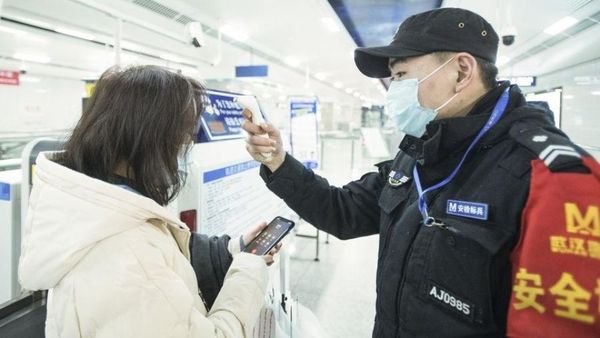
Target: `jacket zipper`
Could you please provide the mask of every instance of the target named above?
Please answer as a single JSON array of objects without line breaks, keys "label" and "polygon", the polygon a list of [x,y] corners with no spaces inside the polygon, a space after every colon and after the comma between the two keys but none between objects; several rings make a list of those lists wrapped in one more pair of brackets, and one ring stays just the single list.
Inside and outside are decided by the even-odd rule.
[{"label": "jacket zipper", "polygon": [[[402,293],[405,285],[406,277],[406,267],[409,260],[412,255],[415,240],[416,240],[421,230],[421,228],[426,225],[420,224],[417,229],[409,245],[408,251],[404,258],[401,271],[401,278],[400,285],[398,289],[398,294],[396,300],[397,313],[396,320],[396,327],[399,328],[400,326],[400,305],[402,297]],[[432,203],[438,196],[443,190],[439,190],[434,192],[436,193],[429,199],[428,205],[432,205]]]},{"label": "jacket zipper", "polygon": [[387,230],[385,234],[386,237],[385,238],[384,244],[382,252],[382,255],[386,253],[389,244],[389,240],[392,230],[392,229],[395,225],[395,224],[394,220],[392,220],[390,225]]},{"label": "jacket zipper", "polygon": [[[389,246],[390,236],[397,220],[395,218],[391,220],[390,225],[387,230],[385,234],[384,247],[383,245],[382,255],[386,253],[388,246]],[[407,193],[407,198],[406,196],[405,202],[406,204],[410,203],[414,203],[414,201],[410,201],[411,200],[411,196],[413,193],[413,189],[411,188]],[[400,213],[396,211],[394,216],[398,216]]]},{"label": "jacket zipper", "polygon": [[[385,237],[383,247],[381,251],[381,254],[379,259],[383,259],[382,264],[385,259],[390,240],[391,234],[397,220],[395,217],[391,217],[391,215],[390,214],[391,221],[390,219],[390,224],[387,230],[384,235],[385,235]],[[411,197],[412,189],[410,189],[407,193],[405,203],[409,203]],[[381,274],[383,269],[378,269],[377,272],[377,280],[381,283]],[[400,214],[397,210],[394,216],[396,216],[396,217]],[[379,288],[379,284],[378,283],[377,288]]]},{"label": "jacket zipper", "polygon": [[401,273],[401,279],[400,284],[398,289],[398,293],[396,301],[396,306],[398,309],[396,319],[396,327],[399,328],[400,324],[400,303],[402,296],[403,289],[405,284],[406,276],[405,271],[406,273],[406,264],[408,263],[409,259],[412,254],[414,246],[414,241],[417,237],[421,230],[422,225],[420,225],[417,230],[412,241],[409,246],[408,252],[404,258]]}]

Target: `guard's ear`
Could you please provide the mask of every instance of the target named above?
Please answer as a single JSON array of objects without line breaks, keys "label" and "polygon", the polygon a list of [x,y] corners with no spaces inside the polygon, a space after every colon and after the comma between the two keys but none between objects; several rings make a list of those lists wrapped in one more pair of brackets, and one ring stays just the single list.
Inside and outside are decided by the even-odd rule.
[{"label": "guard's ear", "polygon": [[468,53],[458,53],[455,57],[458,68],[458,74],[455,87],[455,91],[456,93],[460,92],[469,86],[472,82],[477,80],[478,76],[478,69],[477,60],[473,56]]}]

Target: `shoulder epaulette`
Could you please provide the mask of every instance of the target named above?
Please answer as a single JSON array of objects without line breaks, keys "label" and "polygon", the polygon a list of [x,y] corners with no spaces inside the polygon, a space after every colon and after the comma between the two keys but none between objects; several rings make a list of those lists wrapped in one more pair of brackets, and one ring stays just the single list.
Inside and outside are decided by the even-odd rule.
[{"label": "shoulder epaulette", "polygon": [[375,164],[375,166],[381,169],[382,167],[391,165],[392,162],[393,164],[393,160],[385,160],[387,161],[383,161]]},{"label": "shoulder epaulette", "polygon": [[582,156],[588,156],[581,148],[577,146],[566,136],[558,130],[549,130],[540,126],[521,122],[511,127],[510,132],[511,137],[524,147],[538,156],[551,171],[560,171],[583,167]]}]

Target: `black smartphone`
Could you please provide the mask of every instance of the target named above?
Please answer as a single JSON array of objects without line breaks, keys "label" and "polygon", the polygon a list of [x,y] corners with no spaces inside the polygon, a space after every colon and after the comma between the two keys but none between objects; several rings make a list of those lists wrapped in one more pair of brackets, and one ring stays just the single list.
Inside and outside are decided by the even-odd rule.
[{"label": "black smartphone", "polygon": [[261,256],[266,254],[272,250],[290,231],[296,224],[292,221],[278,216],[270,222],[268,226],[255,238],[245,247],[244,252],[255,254]]}]

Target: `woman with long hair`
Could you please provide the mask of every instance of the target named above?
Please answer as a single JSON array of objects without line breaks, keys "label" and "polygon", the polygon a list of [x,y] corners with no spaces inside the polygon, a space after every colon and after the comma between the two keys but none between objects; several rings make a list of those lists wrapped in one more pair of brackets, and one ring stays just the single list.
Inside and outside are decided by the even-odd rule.
[{"label": "woman with long hair", "polygon": [[[204,277],[211,278],[212,271],[194,271],[190,263],[190,230],[164,207],[175,198],[184,182],[177,161],[185,155],[196,138],[198,117],[203,110],[203,87],[194,80],[162,68],[153,66],[139,66],[125,69],[112,68],[101,76],[89,101],[62,152],[40,154],[25,227],[19,270],[21,285],[28,290],[49,290],[47,308],[46,337],[246,337],[250,335],[263,303],[267,281],[266,263],[272,262],[274,253],[263,257],[240,252],[240,242],[232,239],[227,246],[233,258],[210,310],[197,286]],[[247,243],[261,228],[257,228],[242,239]]]}]

